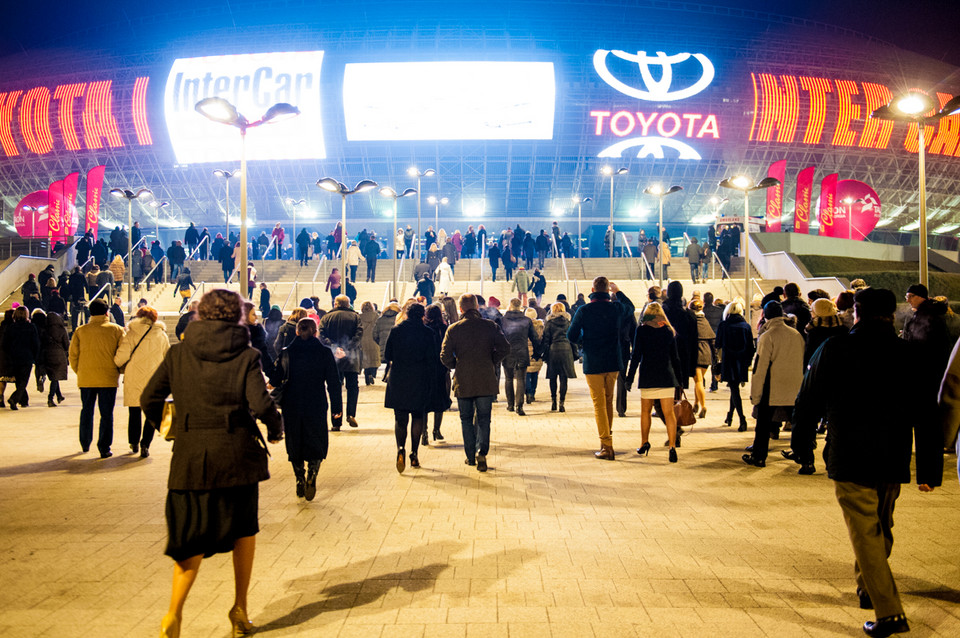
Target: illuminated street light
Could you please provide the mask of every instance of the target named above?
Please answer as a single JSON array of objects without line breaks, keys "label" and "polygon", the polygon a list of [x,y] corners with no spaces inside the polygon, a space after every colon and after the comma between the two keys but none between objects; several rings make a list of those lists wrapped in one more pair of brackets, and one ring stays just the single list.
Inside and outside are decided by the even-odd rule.
[{"label": "illuminated street light", "polygon": [[[238,270],[238,279],[242,296],[246,298],[247,274],[247,177],[245,147],[245,142],[247,129],[292,118],[300,113],[298,108],[287,103],[278,103],[271,106],[258,121],[250,122],[229,102],[222,98],[210,97],[201,100],[195,104],[195,110],[210,120],[238,128],[241,136],[241,158],[240,175],[241,179],[240,252],[240,264]],[[229,225],[229,211],[227,217]]]},{"label": "illuminated street light", "polygon": [[[408,175],[416,178],[417,182],[416,191],[417,189],[417,231],[416,242],[419,247],[421,240],[421,199],[420,195],[421,189],[421,177],[432,177],[437,175],[437,171],[431,168],[421,172],[415,167],[410,167],[407,171]],[[418,249],[418,258],[421,251]]]},{"label": "illuminated street light", "polygon": [[852,240],[853,220],[853,209],[852,207],[854,203],[862,203],[865,201],[861,198],[854,199],[854,198],[848,196],[841,201],[848,205],[848,213],[847,217],[848,229],[848,239]]},{"label": "illuminated street light", "polygon": [[[346,220],[346,197],[353,194],[365,192],[378,187],[377,183],[371,180],[360,180],[353,189],[349,189],[342,183],[335,179],[329,177],[325,177],[317,181],[317,186],[329,192],[340,194],[342,200],[341,241],[341,276],[346,279],[347,273],[347,268],[346,259],[348,244],[348,240]],[[346,290],[345,286],[342,290]]]},{"label": "illuminated street light", "polygon": [[153,197],[153,193],[149,189],[141,188],[135,193],[130,190],[118,189],[111,189],[110,194],[119,199],[126,199],[128,202],[128,222],[127,226],[128,240],[128,249],[126,263],[126,270],[125,274],[127,293],[127,311],[128,317],[132,312],[132,253],[133,249],[132,242],[132,206],[133,200],[145,200]]},{"label": "illuminated street light", "polygon": [[659,214],[657,256],[656,260],[659,277],[659,285],[662,290],[663,284],[662,244],[663,242],[663,199],[667,196],[683,190],[681,186],[677,185],[671,186],[669,190],[665,191],[660,183],[646,188],[642,191],[646,194],[658,197],[659,203]]},{"label": "illuminated street light", "polygon": [[[37,215],[42,212],[48,209],[48,205],[35,206],[25,205],[20,208],[26,212],[31,212],[36,213],[31,216],[32,221],[31,234],[31,238],[36,236],[35,230]],[[48,258],[50,255],[50,244],[48,238]],[[49,221],[48,226],[49,228]]]},{"label": "illuminated street light", "polygon": [[165,201],[152,200],[148,204],[156,210],[155,220],[156,222],[156,237],[159,242],[159,232],[159,223],[162,209],[170,206],[170,203]]},{"label": "illuminated street light", "polygon": [[221,169],[213,169],[213,174],[218,177],[224,179],[226,187],[225,214],[226,220],[226,236],[229,241],[229,228],[230,224],[229,209],[229,187],[230,179],[239,174],[241,169],[236,169],[232,171]]},{"label": "illuminated street light", "polygon": [[297,208],[306,204],[308,202],[304,199],[296,199],[289,197],[285,198],[285,203],[291,207],[293,215],[293,231],[291,237],[292,237],[293,245],[296,246],[296,220]]},{"label": "illuminated street light", "polygon": [[927,286],[928,280],[927,214],[926,210],[925,127],[960,111],[960,96],[955,96],[945,103],[941,109],[929,115],[923,115],[934,110],[936,106],[932,98],[923,92],[912,90],[905,94],[895,97],[889,104],[882,106],[871,113],[872,118],[884,119],[907,122],[917,125],[918,130],[919,166],[919,233],[920,237],[919,258],[920,283]]},{"label": "illuminated street light", "polygon": [[[614,223],[613,219],[614,209],[614,178],[617,176],[628,174],[628,170],[625,166],[615,170],[609,166],[603,166],[600,172],[605,176],[610,177],[610,229],[612,231]],[[612,232],[611,240],[609,257],[613,258],[616,239],[615,232]]]},{"label": "illuminated street light", "polygon": [[749,218],[748,197],[750,192],[780,185],[781,181],[773,177],[767,177],[755,184],[749,177],[738,175],[733,177],[722,180],[718,185],[724,188],[739,190],[744,192],[744,253],[745,279],[744,302],[747,320],[752,326],[750,298],[750,291],[749,232]]},{"label": "illuminated street light", "polygon": [[379,194],[392,200],[393,232],[392,238],[388,244],[388,250],[390,251],[393,268],[393,297],[397,299],[397,288],[398,274],[396,248],[397,224],[397,199],[417,194],[417,190],[412,188],[405,189],[399,196],[393,188],[384,186],[379,189]]},{"label": "illuminated street light", "polygon": [[573,195],[572,200],[578,207],[578,259],[582,259],[582,204],[594,201],[590,197],[582,198],[578,195]]},{"label": "illuminated street light", "polygon": [[428,203],[435,206],[435,227],[439,232],[439,209],[441,205],[446,205],[449,203],[449,199],[446,197],[438,198],[432,195],[427,198]]}]

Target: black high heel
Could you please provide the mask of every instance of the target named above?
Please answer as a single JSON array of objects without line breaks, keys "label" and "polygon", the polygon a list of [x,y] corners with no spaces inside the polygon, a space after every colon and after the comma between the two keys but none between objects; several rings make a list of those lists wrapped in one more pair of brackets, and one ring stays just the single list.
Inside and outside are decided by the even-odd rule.
[{"label": "black high heel", "polygon": [[637,450],[638,455],[644,456],[648,456],[651,447],[649,441],[641,445]]},{"label": "black high heel", "polygon": [[733,412],[728,412],[724,421],[724,425],[728,427],[732,425]]},{"label": "black high heel", "polygon": [[678,456],[675,448],[671,448],[669,451],[669,462],[672,463],[677,463],[678,461]]}]

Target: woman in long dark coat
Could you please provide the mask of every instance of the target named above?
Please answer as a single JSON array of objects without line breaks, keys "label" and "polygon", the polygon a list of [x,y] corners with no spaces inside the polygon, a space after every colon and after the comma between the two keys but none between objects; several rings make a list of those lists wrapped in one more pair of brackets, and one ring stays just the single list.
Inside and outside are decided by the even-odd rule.
[{"label": "woman in long dark coat", "polygon": [[40,349],[40,342],[39,335],[34,325],[30,322],[28,309],[24,305],[13,310],[12,321],[4,330],[2,343],[0,347],[4,349],[9,376],[14,378],[16,386],[14,393],[8,398],[8,405],[11,410],[16,410],[20,407],[28,407],[27,385],[29,381],[31,369],[36,362]]},{"label": "woman in long dark coat", "polygon": [[[304,318],[297,323],[297,338],[280,353],[273,380],[284,419],[287,454],[296,478],[296,495],[312,502],[316,492],[316,479],[322,461],[326,458],[328,449],[327,411],[329,406],[334,418],[342,417],[342,395],[337,365],[333,355],[316,337],[318,324],[311,318]],[[324,392],[324,386],[329,397],[329,405]]]},{"label": "woman in long dark coat", "polygon": [[743,316],[743,305],[739,302],[731,302],[724,311],[724,319],[717,328],[715,346],[721,353],[721,379],[727,383],[731,393],[729,407],[724,423],[727,427],[731,425],[734,411],[738,414],[740,422],[738,432],[746,431],[747,423],[743,410],[740,392],[741,384],[746,383],[755,349],[751,327]]},{"label": "woman in long dark coat", "polygon": [[41,349],[45,370],[50,382],[47,401],[48,407],[54,407],[64,400],[59,383],[67,379],[68,371],[68,362],[69,340],[64,320],[62,316],[56,313],[50,313],[47,318],[47,326],[42,341]]},{"label": "woman in long dark coat", "polygon": [[161,424],[166,397],[172,393],[176,408],[173,426],[176,438],[171,459],[166,508],[168,543],[165,553],[175,560],[171,603],[160,630],[170,637],[179,635],[183,606],[204,557],[223,552],[232,552],[236,585],[234,605],[227,615],[235,635],[250,633],[255,629],[247,617],[247,593],[252,571],[258,522],[258,483],[269,478],[266,446],[254,416],[267,424],[268,440],[275,444],[283,438],[283,421],[267,391],[260,365],[260,353],[249,345],[249,331],[242,323],[242,301],[239,293],[217,288],[205,294],[198,307],[199,320],[189,323],[181,343],[173,345],[141,395],[141,406],[149,422]]},{"label": "woman in long dark coat", "polygon": [[11,368],[9,364],[5,349],[3,346],[4,340],[3,336],[8,326],[12,324],[14,309],[7,309],[4,313],[2,321],[0,321],[0,407],[5,407],[4,393],[8,383],[15,383],[15,379]]},{"label": "woman in long dark coat", "polygon": [[34,371],[38,392],[42,393],[44,390],[44,384],[46,376],[46,372],[44,362],[43,346],[47,323],[47,313],[41,308],[36,308],[31,311],[30,320],[37,332],[40,342],[40,349],[36,356]]},{"label": "woman in long dark coat", "polygon": [[379,316],[374,307],[373,302],[365,301],[361,306],[360,321],[363,330],[360,343],[362,354],[362,366],[364,374],[365,385],[374,385],[376,378],[376,374],[381,362],[380,347],[375,339],[376,326]]},{"label": "woman in long dark coat", "polygon": [[[437,304],[432,304],[426,310],[424,323],[434,334],[433,354],[435,355],[435,373],[432,377],[433,387],[432,402],[428,409],[434,415],[433,430],[434,441],[444,441],[441,430],[444,411],[450,408],[452,402],[450,398],[451,384],[450,370],[440,363],[439,355],[448,324],[444,317],[444,310]],[[422,439],[422,444],[429,445],[425,423]]]},{"label": "woman in long dark coat", "polygon": [[[546,359],[547,367],[547,377],[549,381],[552,402],[551,411],[565,412],[564,403],[568,385],[568,379],[576,377],[572,346],[566,334],[570,324],[570,317],[562,303],[555,303],[551,308],[551,313],[545,322],[541,345],[541,356]],[[558,385],[559,387],[559,404],[558,401]]]},{"label": "woman in long dark coat", "polygon": [[426,312],[421,304],[413,304],[406,308],[405,319],[392,330],[385,349],[386,360],[391,367],[385,394],[385,407],[393,409],[395,414],[395,431],[397,447],[396,469],[402,473],[405,468],[405,453],[408,423],[410,423],[411,452],[409,457],[411,467],[419,468],[418,451],[420,441],[426,426],[426,412],[434,405],[433,384],[428,381],[434,377],[437,356],[434,352],[435,334],[422,322]]}]

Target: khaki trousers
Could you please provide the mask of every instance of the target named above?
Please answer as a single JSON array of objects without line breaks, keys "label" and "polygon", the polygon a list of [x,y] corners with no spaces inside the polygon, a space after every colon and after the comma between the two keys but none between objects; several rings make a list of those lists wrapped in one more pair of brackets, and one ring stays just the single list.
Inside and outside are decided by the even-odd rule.
[{"label": "khaki trousers", "polygon": [[882,484],[876,487],[867,487],[851,482],[835,481],[835,493],[843,513],[856,560],[854,568],[857,586],[868,593],[873,604],[878,619],[904,613],[892,573],[887,560],[890,555],[893,543],[892,531],[894,506],[901,489],[900,484]]},{"label": "khaki trousers", "polygon": [[593,404],[598,431],[601,445],[612,446],[612,434],[611,434],[614,410],[615,385],[618,375],[617,371],[604,373],[585,375]]}]

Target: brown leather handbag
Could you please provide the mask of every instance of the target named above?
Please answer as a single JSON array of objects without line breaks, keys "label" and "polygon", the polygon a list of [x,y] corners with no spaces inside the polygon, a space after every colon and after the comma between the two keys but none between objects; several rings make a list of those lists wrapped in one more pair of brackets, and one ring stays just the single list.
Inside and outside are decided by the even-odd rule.
[{"label": "brown leather handbag", "polygon": [[697,419],[692,406],[687,399],[684,392],[679,400],[675,401],[674,409],[677,425],[681,427],[685,427],[695,425]]}]

